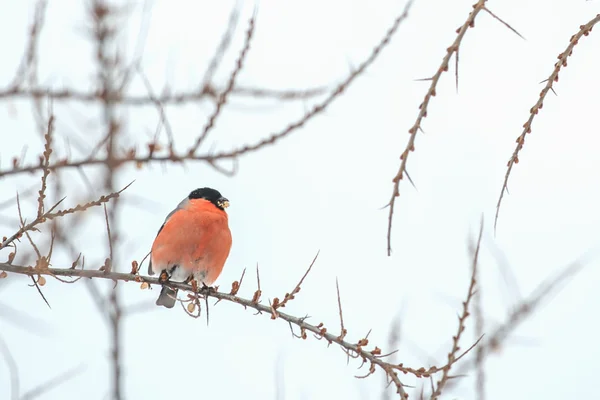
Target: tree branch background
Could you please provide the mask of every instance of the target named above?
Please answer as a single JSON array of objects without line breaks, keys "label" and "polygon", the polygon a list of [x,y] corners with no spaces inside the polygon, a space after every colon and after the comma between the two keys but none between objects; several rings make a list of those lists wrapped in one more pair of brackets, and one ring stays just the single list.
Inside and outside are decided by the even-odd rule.
[{"label": "tree branch background", "polygon": [[[340,336],[340,314],[348,343],[357,345],[368,335],[368,350],[399,351],[385,360],[415,368],[447,365],[465,300],[472,315],[466,318],[457,356],[484,338],[449,370],[421,379],[410,373],[398,375],[412,398],[491,398],[592,398],[599,329],[595,319],[599,277],[594,256],[572,264],[596,246],[600,193],[596,184],[598,127],[597,32],[582,36],[553,86],[535,120],[509,181],[511,196],[505,195],[494,237],[494,216],[509,157],[545,82],[572,37],[598,14],[598,2],[480,1],[475,10],[468,1],[416,1],[386,47],[362,69],[405,5],[399,2],[284,2],[262,1],[257,9],[250,3],[165,1],[112,3],[118,10],[103,18],[99,2],[3,2],[0,20],[3,61],[0,66],[0,237],[13,235],[20,227],[16,193],[26,225],[36,219],[45,142],[52,148],[49,164],[84,159],[83,167],[58,168],[48,174],[43,212],[66,196],[56,210],[83,205],[135,182],[114,199],[81,212],[46,221],[30,237],[44,257],[52,248],[51,267],[68,269],[81,253],[77,269],[106,269],[125,274],[145,256],[165,215],[194,187],[215,186],[231,199],[230,218],[235,246],[218,284],[226,294],[247,268],[238,296],[251,300],[257,293],[256,266],[259,271],[262,307],[291,292],[314,259],[311,270],[283,311]],[[52,308],[48,308],[30,279],[13,271],[0,281],[0,396],[8,398],[182,398],[192,391],[206,396],[291,399],[314,398],[366,399],[398,396],[396,384],[387,389],[382,367],[368,377],[370,362],[363,364],[310,334],[303,340],[293,336],[284,317],[271,319],[228,301],[209,302],[210,320],[190,318],[179,308],[171,312],[153,307],[157,290],[141,290],[139,282],[118,282],[96,278],[66,284],[47,275],[37,284]],[[474,29],[468,29],[460,43],[457,94],[454,58],[438,81],[406,167],[416,188],[405,179],[399,181],[400,197],[395,198],[390,258],[386,255],[389,194],[420,105],[432,78],[471,11],[476,10]],[[254,144],[296,123],[315,110],[318,114],[273,144],[213,163],[211,157]],[[26,236],[21,236],[12,266],[35,266],[40,258]],[[170,142],[176,155],[186,154],[201,137],[197,161],[169,161]],[[91,152],[102,161],[137,156],[139,163],[84,162]],[[257,17],[243,64],[237,62],[247,43],[250,18]],[[486,11],[483,5],[525,37],[524,41]],[[222,108],[207,136],[202,135],[217,107]],[[0,262],[5,263],[14,248],[0,249]],[[484,221],[481,245],[476,247],[482,212]],[[22,166],[37,166],[34,174],[19,172]],[[144,161],[150,151],[163,161]]]}]

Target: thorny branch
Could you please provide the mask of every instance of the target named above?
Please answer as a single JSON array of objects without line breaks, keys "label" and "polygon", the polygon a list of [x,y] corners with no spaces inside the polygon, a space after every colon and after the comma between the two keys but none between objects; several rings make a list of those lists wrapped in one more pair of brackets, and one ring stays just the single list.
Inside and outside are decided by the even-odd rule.
[{"label": "thorny branch", "polygon": [[431,84],[425,95],[423,102],[419,106],[419,112],[416,120],[412,127],[408,130],[410,136],[406,147],[400,157],[401,161],[399,169],[392,181],[393,181],[393,190],[391,198],[388,204],[389,208],[387,240],[387,255],[391,256],[391,240],[392,220],[396,198],[400,195],[399,189],[399,185],[406,172],[406,168],[409,155],[415,148],[415,141],[418,130],[422,130],[421,125],[422,121],[427,115],[427,111],[430,100],[436,95],[436,88],[442,73],[448,71],[451,58],[454,54],[458,55],[459,48],[463,38],[470,27],[474,27],[475,19],[479,13],[485,6],[486,0],[480,0],[475,5],[463,25],[456,30],[457,35],[452,45],[448,47],[440,65],[431,79]]},{"label": "thorny branch", "polygon": [[477,282],[476,280],[479,254],[483,232],[483,215],[482,218],[479,233],[475,249],[474,248],[470,283],[466,298],[462,305],[463,305],[462,313],[458,316],[458,328],[456,333],[452,338],[452,348],[448,355],[448,361],[447,366],[443,370],[441,379],[436,384],[435,389],[432,393],[430,399],[433,400],[437,400],[441,394],[447,382],[450,377],[449,373],[451,368],[456,361],[458,353],[460,349],[459,343],[466,326],[465,322],[470,314],[470,304],[476,293],[476,288]]},{"label": "thorny branch", "polygon": [[[323,324],[315,325],[306,322],[307,317],[296,317],[277,310],[276,319],[281,319],[298,327],[301,333],[299,337],[307,339],[307,332],[311,332],[319,339],[324,339],[329,343],[336,343],[353,358],[362,360],[363,364],[370,363],[370,371],[374,371],[375,367],[381,368],[395,383],[399,392],[404,394],[402,399],[408,398],[398,377],[398,372],[412,375],[418,378],[427,378],[450,367],[446,365],[440,367],[434,366],[427,368],[411,368],[401,364],[393,364],[386,362],[380,348],[375,346],[373,350],[366,350],[370,340],[364,338],[355,343],[348,342],[340,335],[328,332]],[[134,281],[140,283],[146,287],[150,285],[162,286],[158,278],[137,275],[129,273],[109,272],[98,270],[91,270],[47,268],[41,270],[31,267],[14,265],[6,263],[0,263],[0,270],[9,273],[14,273],[26,275],[44,275],[56,278],[61,277],[106,279],[118,282],[127,282]],[[200,288],[199,293],[205,296],[238,304],[244,307],[253,309],[260,313],[272,316],[273,308],[262,304],[254,299],[247,299],[227,293]],[[168,282],[174,288],[193,293],[192,285],[176,282]],[[471,349],[470,349],[453,359],[453,364]]]},{"label": "thorny branch", "polygon": [[2,238],[2,242],[0,244],[0,250],[7,247],[17,239],[21,238],[23,234],[30,231],[37,230],[37,226],[47,221],[70,214],[84,211],[92,207],[101,205],[108,202],[113,199],[118,198],[118,196],[132,184],[130,183],[122,189],[116,192],[101,196],[96,200],[80,205],[79,204],[74,207],[53,212],[56,207],[64,200],[64,198],[58,202],[42,215],[30,223],[21,227],[16,233],[7,238],[6,237]]},{"label": "thorny branch", "polygon": [[516,34],[522,37],[517,31],[486,8],[486,4],[487,0],[479,0],[473,7],[466,20],[456,31],[457,35],[453,43],[448,47],[440,65],[434,75],[430,78],[431,82],[422,102],[419,106],[419,112],[413,125],[408,131],[409,135],[409,139],[405,149],[400,156],[401,163],[397,172],[392,180],[393,184],[393,191],[390,199],[387,205],[389,207],[387,237],[387,255],[391,256],[391,236],[393,216],[396,198],[400,196],[399,185],[405,174],[411,180],[407,170],[407,164],[410,153],[415,150],[415,142],[418,131],[424,132],[421,126],[423,119],[427,117],[429,103],[436,94],[436,87],[443,73],[449,70],[449,63],[453,55],[456,55],[455,73],[457,88],[458,86],[458,67],[459,49],[465,35],[469,28],[474,28],[477,15],[484,10],[486,11]]},{"label": "thorny branch", "polygon": [[[93,91],[83,91],[73,88],[64,88],[60,89],[42,86],[31,88],[16,88],[0,89],[0,100],[10,98],[14,99],[23,98],[41,98],[48,97],[60,101],[69,101],[87,103],[94,103],[103,101],[108,96],[99,90]],[[230,92],[234,95],[259,99],[272,99],[284,101],[304,100],[325,94],[330,88],[322,86],[308,89],[273,89],[243,86],[239,85]],[[198,102],[207,99],[217,99],[217,93],[223,92],[224,88],[208,85],[198,90],[179,92],[173,92],[166,90],[155,98],[164,105],[181,105]],[[116,104],[143,107],[151,105],[155,102],[146,95],[128,95],[121,93],[114,93],[107,98]]]},{"label": "thorny branch", "polygon": [[543,103],[546,96],[550,90],[554,91],[553,86],[559,79],[559,73],[563,67],[567,67],[567,60],[572,54],[575,47],[584,36],[588,36],[591,32],[593,27],[600,22],[600,14],[597,14],[594,18],[587,23],[580,26],[578,32],[571,37],[568,45],[564,51],[557,56],[558,60],[555,64],[550,76],[546,80],[546,84],[539,94],[539,98],[535,104],[529,111],[529,117],[523,125],[523,130],[516,140],[517,145],[512,155],[507,164],[507,169],[499,198],[497,203],[494,224],[494,230],[496,229],[500,208],[504,195],[508,190],[508,182],[513,166],[519,162],[519,153],[524,145],[526,135],[532,131],[532,124],[535,117],[543,107]]},{"label": "thorny branch", "polygon": [[566,282],[582,270],[590,258],[590,254],[588,254],[573,262],[553,277],[549,277],[537,286],[528,297],[524,299],[513,309],[502,323],[488,333],[477,348],[477,352],[476,357],[461,364],[458,369],[458,374],[465,374],[475,368],[486,359],[502,347],[512,332],[514,332],[521,324],[535,313],[543,303],[548,301],[551,295],[556,295]]}]

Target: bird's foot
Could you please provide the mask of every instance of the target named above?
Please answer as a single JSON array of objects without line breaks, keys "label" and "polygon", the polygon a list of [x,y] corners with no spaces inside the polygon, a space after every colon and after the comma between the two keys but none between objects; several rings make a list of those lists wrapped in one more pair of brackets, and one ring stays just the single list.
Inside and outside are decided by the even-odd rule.
[{"label": "bird's foot", "polygon": [[218,292],[216,288],[211,286],[207,286],[203,281],[202,284],[202,291],[203,291],[210,294]]}]

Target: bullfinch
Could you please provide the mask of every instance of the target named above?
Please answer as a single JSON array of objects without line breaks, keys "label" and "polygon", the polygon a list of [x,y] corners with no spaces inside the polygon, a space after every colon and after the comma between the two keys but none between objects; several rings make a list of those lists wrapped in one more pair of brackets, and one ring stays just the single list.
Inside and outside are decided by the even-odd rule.
[{"label": "bullfinch", "polygon": [[[162,282],[170,280],[178,282],[188,282],[194,279],[205,286],[211,286],[221,273],[225,262],[229,255],[232,243],[232,238],[228,223],[228,216],[225,210],[229,205],[229,200],[222,196],[220,192],[214,189],[206,187],[194,190],[167,216],[153,243],[148,271],[149,275],[158,273]],[[164,285],[155,305],[171,308],[175,305],[178,290]]]}]

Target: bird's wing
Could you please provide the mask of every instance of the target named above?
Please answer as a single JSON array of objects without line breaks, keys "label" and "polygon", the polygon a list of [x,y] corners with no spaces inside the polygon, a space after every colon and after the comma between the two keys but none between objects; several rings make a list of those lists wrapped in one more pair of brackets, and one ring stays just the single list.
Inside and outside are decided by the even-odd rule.
[{"label": "bird's wing", "polygon": [[[158,231],[156,237],[158,237],[158,236],[164,227],[165,223],[170,219],[170,217],[178,211],[185,208],[189,201],[189,197],[186,197],[179,203],[177,207],[170,212],[165,219]],[[150,254],[150,260],[148,269],[148,273],[149,275],[153,275],[154,273],[152,269],[152,258]]]}]

